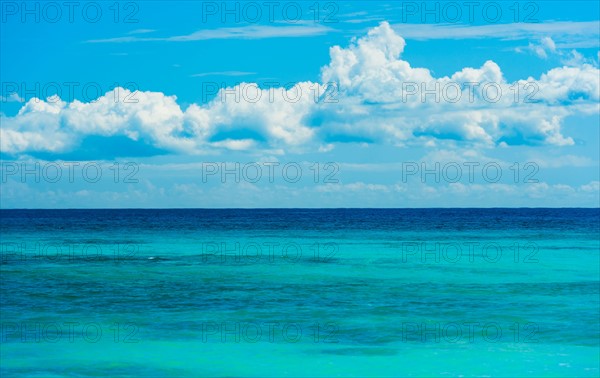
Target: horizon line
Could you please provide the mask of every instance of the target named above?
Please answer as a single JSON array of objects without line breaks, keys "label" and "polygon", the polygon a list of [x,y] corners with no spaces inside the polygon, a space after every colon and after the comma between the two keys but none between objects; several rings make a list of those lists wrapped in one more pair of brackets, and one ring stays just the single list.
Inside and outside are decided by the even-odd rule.
[{"label": "horizon line", "polygon": [[116,207],[96,208],[87,208],[86,207],[76,208],[0,208],[0,211],[9,210],[97,210],[424,210],[447,209],[506,209],[600,209],[600,206],[596,207],[253,207],[224,207],[220,208],[214,207],[167,207],[163,208],[141,207],[125,208]]}]

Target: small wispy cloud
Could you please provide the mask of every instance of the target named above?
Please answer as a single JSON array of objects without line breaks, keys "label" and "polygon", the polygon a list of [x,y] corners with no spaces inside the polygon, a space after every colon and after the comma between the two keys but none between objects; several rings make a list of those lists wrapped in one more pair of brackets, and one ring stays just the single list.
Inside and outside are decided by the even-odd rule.
[{"label": "small wispy cloud", "polygon": [[131,35],[140,34],[145,34],[154,32],[157,30],[151,29],[138,29],[128,32],[127,34]]},{"label": "small wispy cloud", "polygon": [[369,13],[365,11],[356,11],[358,12],[354,12],[343,14],[342,14],[338,17],[343,18],[353,18],[359,16],[367,16]]},{"label": "small wispy cloud", "polygon": [[407,39],[425,40],[446,39],[467,39],[492,38],[508,40],[529,39],[538,39],[549,36],[555,41],[558,48],[565,47],[560,44],[576,45],[581,48],[586,47],[592,48],[600,46],[600,21],[573,22],[569,21],[559,22],[525,23],[515,23],[480,25],[432,24],[406,24],[402,23],[394,24],[393,28],[398,34]]},{"label": "small wispy cloud", "polygon": [[197,77],[216,76],[244,76],[255,75],[256,73],[257,72],[237,71],[217,71],[213,72],[209,72],[194,74],[190,76],[193,77]]},{"label": "small wispy cloud", "polygon": [[531,42],[525,47],[518,47],[513,50],[519,53],[532,53],[542,59],[547,59],[551,57],[559,59],[562,64],[569,66],[579,66],[583,64],[587,64],[598,65],[598,61],[593,58],[586,57],[582,54],[574,49],[563,48],[559,48],[552,38],[548,37],[544,37],[538,42]]},{"label": "small wispy cloud", "polygon": [[381,21],[385,20],[385,17],[381,16],[375,16],[371,17],[357,18],[344,20],[343,22],[353,24],[367,23],[370,22]]},{"label": "small wispy cloud", "polygon": [[555,54],[557,51],[555,42],[549,37],[544,37],[538,43],[534,43],[530,42],[528,46],[523,48],[524,47],[519,47],[515,48],[515,51],[521,53],[526,52],[530,52],[542,59],[547,59],[549,54]]},{"label": "small wispy cloud", "polygon": [[155,41],[172,42],[183,42],[218,39],[255,39],[278,38],[305,37],[309,36],[322,35],[334,31],[332,28],[316,24],[318,25],[271,26],[261,25],[253,25],[240,27],[209,29],[200,30],[189,34],[163,37],[148,37],[128,36],[102,39],[88,40],[87,43],[112,43],[151,42]]}]

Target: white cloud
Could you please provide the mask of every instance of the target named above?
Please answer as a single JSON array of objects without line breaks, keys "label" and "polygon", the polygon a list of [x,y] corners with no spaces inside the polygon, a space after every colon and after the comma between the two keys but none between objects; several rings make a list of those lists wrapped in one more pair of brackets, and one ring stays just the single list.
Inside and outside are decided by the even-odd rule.
[{"label": "white cloud", "polygon": [[151,29],[138,29],[128,32],[127,34],[133,35],[138,34],[145,34],[154,32],[157,30]]},{"label": "white cloud", "polygon": [[566,56],[564,56],[562,60],[563,64],[565,64],[569,66],[579,66],[584,64],[587,63],[587,62],[583,55],[577,51],[575,50],[571,50],[570,53],[566,54]]},{"label": "white cloud", "polygon": [[26,101],[18,95],[20,94],[14,92],[12,93],[11,93],[7,96],[0,96],[0,102],[18,102],[22,103]]},{"label": "white cloud", "polygon": [[[361,37],[353,40],[347,48],[335,46],[330,49],[330,63],[322,68],[321,83],[301,82],[290,88],[263,89],[252,83],[242,83],[232,88],[222,89],[212,101],[205,105],[193,104],[182,110],[175,97],[158,92],[137,92],[130,103],[122,100],[131,92],[121,88],[107,93],[96,101],[88,103],[77,101],[66,103],[57,98],[28,100],[15,117],[2,116],[1,149],[9,154],[36,151],[60,152],[73,150],[86,135],[110,136],[119,135],[149,143],[156,147],[181,153],[198,153],[210,148],[290,150],[331,150],[336,138],[364,140],[401,146],[409,143],[431,145],[437,140],[456,140],[493,146],[527,143],[562,145],[574,144],[573,139],[562,134],[561,126],[564,118],[575,113],[597,114],[600,95],[599,70],[589,64],[551,69],[538,79],[530,78],[511,83],[505,79],[499,65],[489,60],[478,68],[467,67],[449,76],[435,78],[428,69],[413,67],[401,57],[407,43],[385,22]],[[329,98],[330,82],[339,83],[333,102],[315,102],[315,92],[322,99]],[[551,38],[542,42],[550,50],[554,48]],[[433,88],[437,94],[425,94]],[[533,101],[526,101],[528,95],[533,95]],[[447,90],[457,89],[451,96]],[[497,101],[489,100],[499,94]]]},{"label": "white cloud", "polygon": [[204,29],[189,34],[163,37],[146,37],[128,36],[111,38],[88,40],[87,43],[116,43],[139,42],[154,42],[158,41],[165,42],[184,42],[219,39],[257,39],[290,37],[303,37],[321,35],[331,32],[334,29],[318,24],[313,25],[302,25],[280,26],[258,25],[212,29]]},{"label": "white cloud", "polygon": [[593,181],[589,183],[581,186],[580,189],[581,191],[594,193],[597,194],[600,192],[600,182],[598,181]]},{"label": "white cloud", "polygon": [[213,143],[214,146],[219,147],[223,147],[232,150],[248,150],[255,147],[255,141],[251,139],[245,139],[237,140],[228,139]]},{"label": "white cloud", "polygon": [[542,59],[547,59],[550,57],[555,57],[559,59],[562,64],[575,67],[582,66],[586,64],[598,66],[598,62],[592,58],[586,58],[576,50],[572,49],[569,51],[565,51],[566,45],[557,46],[553,39],[549,37],[543,37],[536,43],[530,43],[526,48],[518,47],[514,50],[519,53],[528,52],[532,53]]},{"label": "white cloud", "polygon": [[241,71],[218,71],[214,72],[207,72],[196,74],[190,75],[193,77],[197,77],[216,76],[244,76],[253,75],[257,73],[255,72]]},{"label": "white cloud", "polygon": [[[412,67],[409,62],[402,60],[400,56],[405,46],[404,39],[394,33],[386,23],[371,30],[368,35],[355,41],[348,48],[332,47],[331,52],[331,63],[322,70],[323,82],[339,82],[342,93],[340,107],[335,114],[339,117],[331,122],[339,133],[352,130],[370,138],[403,140],[412,138],[416,134],[442,138],[447,137],[491,143],[501,142],[506,139],[564,145],[573,143],[572,139],[561,134],[561,121],[572,112],[567,106],[548,106],[580,101],[592,104],[599,99],[598,69],[589,65],[556,68],[543,75],[538,81],[532,78],[512,83],[506,81],[499,66],[490,60],[479,68],[466,68],[448,77],[434,78],[428,69]],[[478,83],[479,90],[468,88],[467,83]],[[380,111],[373,111],[373,104],[380,104]],[[503,95],[496,100],[494,90]],[[494,89],[491,93],[483,91],[485,87]],[[444,91],[455,89],[456,95]],[[551,40],[546,40],[546,46],[552,46]],[[433,94],[426,94],[430,89],[435,89]]]},{"label": "white cloud", "polygon": [[382,192],[399,191],[395,185],[391,186],[379,184],[364,183],[359,181],[347,184],[328,184],[320,185],[316,186],[316,191],[319,192]]},{"label": "white cloud", "polygon": [[426,40],[439,39],[467,39],[490,38],[516,40],[520,39],[533,40],[550,36],[557,44],[558,48],[568,47],[573,48],[591,48],[600,46],[600,21],[583,21],[579,22],[569,21],[552,21],[554,22],[530,23],[516,23],[473,25],[441,24],[410,24],[402,23],[393,25],[394,30],[399,34],[408,39]]},{"label": "white cloud", "polygon": [[[527,50],[532,52],[540,58],[547,59],[549,54],[553,54],[557,52],[555,42],[549,37],[544,37],[537,43],[529,43]],[[521,53],[523,49],[517,47],[516,51]]]}]

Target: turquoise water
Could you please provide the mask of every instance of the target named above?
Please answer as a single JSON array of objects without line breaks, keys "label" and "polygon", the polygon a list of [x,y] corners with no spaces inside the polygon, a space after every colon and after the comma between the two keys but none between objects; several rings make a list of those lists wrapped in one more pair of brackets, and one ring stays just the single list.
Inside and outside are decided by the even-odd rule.
[{"label": "turquoise water", "polygon": [[4,376],[399,376],[598,377],[600,373],[600,274],[599,209],[490,209],[360,210],[1,210],[2,243],[1,290],[2,309],[1,372]]}]

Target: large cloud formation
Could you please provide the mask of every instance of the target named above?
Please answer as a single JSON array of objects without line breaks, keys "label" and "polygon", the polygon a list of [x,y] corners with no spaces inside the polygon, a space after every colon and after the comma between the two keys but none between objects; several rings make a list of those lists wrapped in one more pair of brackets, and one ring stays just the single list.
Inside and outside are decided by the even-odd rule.
[{"label": "large cloud formation", "polygon": [[[478,68],[465,68],[450,76],[434,78],[427,68],[415,68],[401,58],[406,42],[385,22],[369,31],[367,35],[354,40],[345,48],[335,46],[330,49],[330,63],[322,68],[320,83],[301,82],[290,88],[259,88],[256,84],[244,83],[232,88],[222,89],[212,101],[205,105],[193,104],[182,110],[175,97],[158,92],[137,91],[134,101],[114,101],[117,90],[121,99],[131,93],[127,89],[118,88],[89,103],[77,101],[67,103],[57,98],[29,99],[14,117],[2,116],[1,149],[4,153],[50,152],[57,153],[75,150],[86,136],[122,136],[173,152],[191,154],[214,148],[243,149],[316,149],[332,143],[347,141],[362,141],[400,145],[415,143],[434,143],[438,140],[449,139],[489,145],[508,144],[536,144],[569,145],[574,141],[562,133],[561,125],[565,117],[574,114],[594,114],[598,112],[600,71],[590,64],[554,68],[537,79],[531,78],[507,83],[499,66],[490,60]],[[232,91],[241,94],[237,101],[231,95]]]}]

